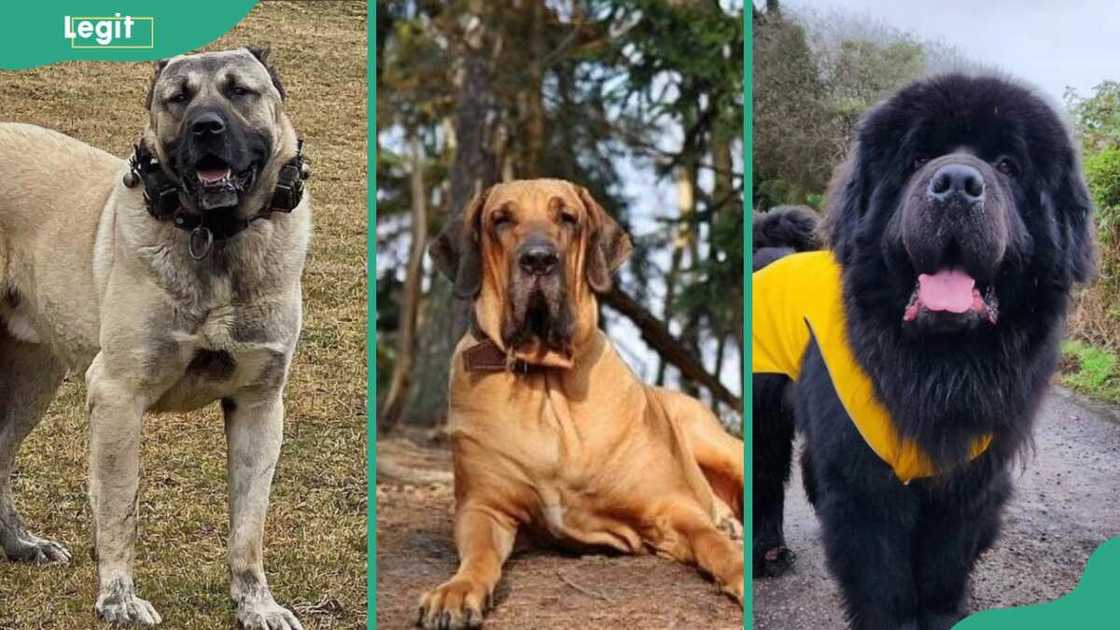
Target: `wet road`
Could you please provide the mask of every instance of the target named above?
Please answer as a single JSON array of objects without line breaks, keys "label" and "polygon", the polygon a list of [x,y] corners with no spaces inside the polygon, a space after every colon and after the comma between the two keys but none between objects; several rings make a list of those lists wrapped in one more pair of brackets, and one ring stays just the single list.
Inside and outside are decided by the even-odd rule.
[{"label": "wet road", "polygon": [[[1090,554],[1109,537],[1120,536],[1120,409],[1097,405],[1056,387],[1043,406],[1035,434],[1036,452],[1027,458],[1025,469],[1015,477],[1016,494],[1004,514],[1004,532],[997,544],[982,557],[974,572],[970,611],[1055,600],[1075,588]],[[818,522],[804,496],[799,471],[795,471],[787,497],[785,521],[787,545],[799,555],[793,572],[777,579],[755,580],[753,588],[754,629],[763,630],[831,629],[844,627],[837,588],[825,569]]]}]

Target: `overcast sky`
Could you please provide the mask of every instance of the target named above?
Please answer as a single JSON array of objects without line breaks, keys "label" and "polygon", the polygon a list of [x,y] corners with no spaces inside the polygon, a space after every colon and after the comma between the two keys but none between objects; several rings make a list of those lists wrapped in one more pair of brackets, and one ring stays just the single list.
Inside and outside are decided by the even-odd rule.
[{"label": "overcast sky", "polygon": [[1110,0],[921,0],[785,0],[784,5],[793,8],[808,8],[826,13],[834,9],[871,17],[897,29],[915,34],[919,39],[941,41],[958,49],[968,58],[1000,69],[1032,83],[1060,102],[1067,86],[1073,87],[1083,96],[1088,95],[1094,86],[1107,79],[1120,79],[1120,3]]}]

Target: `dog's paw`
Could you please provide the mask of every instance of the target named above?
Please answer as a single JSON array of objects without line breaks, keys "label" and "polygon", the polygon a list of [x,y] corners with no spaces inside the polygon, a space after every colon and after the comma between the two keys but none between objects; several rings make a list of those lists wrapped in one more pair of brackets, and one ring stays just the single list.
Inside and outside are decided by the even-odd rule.
[{"label": "dog's paw", "polygon": [[752,576],[756,578],[778,577],[786,573],[794,564],[797,555],[785,546],[777,546],[760,552],[756,551],[753,559]]},{"label": "dog's paw", "polygon": [[151,603],[137,596],[134,588],[131,584],[120,581],[115,581],[101,591],[95,606],[98,615],[101,619],[118,626],[153,626],[161,623],[162,619]]},{"label": "dog's paw", "polygon": [[240,627],[246,630],[303,630],[303,626],[292,612],[276,603],[269,594],[267,597],[242,602],[238,604],[236,616]]},{"label": "dog's paw", "polygon": [[732,515],[725,515],[720,520],[717,526],[719,530],[723,532],[733,541],[740,544],[743,544],[743,530],[742,523]]},{"label": "dog's paw", "polygon": [[3,544],[4,551],[9,560],[20,562],[25,562],[37,564],[66,564],[70,562],[72,555],[62,544],[50,540],[39,538],[30,534],[24,533],[22,535],[4,539]]},{"label": "dog's paw", "polygon": [[455,578],[422,596],[419,606],[417,625],[429,630],[456,630],[481,627],[489,594],[484,587],[470,580],[459,578]]},{"label": "dog's paw", "polygon": [[744,581],[741,574],[737,578],[728,583],[722,584],[722,591],[734,599],[742,609],[744,594]]}]

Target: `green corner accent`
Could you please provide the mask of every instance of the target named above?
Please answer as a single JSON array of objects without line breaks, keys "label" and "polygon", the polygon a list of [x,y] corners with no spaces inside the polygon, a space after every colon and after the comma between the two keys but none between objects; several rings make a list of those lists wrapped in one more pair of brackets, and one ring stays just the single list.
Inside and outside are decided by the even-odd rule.
[{"label": "green corner accent", "polygon": [[[367,55],[367,121],[368,172],[367,199],[367,431],[367,601],[368,628],[376,628],[377,593],[376,528],[376,411],[377,401],[376,328],[377,306],[376,275],[377,126],[376,122],[377,72],[377,30],[372,26],[368,29],[371,38]],[[369,25],[377,24],[377,2],[368,2],[367,7]]]},{"label": "green corner accent", "polygon": [[995,609],[978,612],[954,626],[954,630],[1051,630],[1057,628],[1065,628],[1081,630],[1102,630],[1120,627],[1117,615],[1120,611],[1120,602],[1117,598],[1117,585],[1120,581],[1120,537],[1108,541],[1096,550],[1087,563],[1085,572],[1077,587],[1069,594],[1054,602],[1004,609]]},{"label": "green corner accent", "polygon": [[[141,0],[62,0],[55,2],[14,3],[3,12],[9,30],[0,48],[0,69],[23,69],[70,60],[135,62],[169,57],[199,48],[223,35],[243,19],[258,0],[197,0],[193,2],[153,2]],[[99,43],[94,35],[80,37],[79,20],[87,20],[104,24],[103,43]],[[131,18],[128,39],[123,28],[126,18]],[[73,38],[66,36],[68,27]]]},{"label": "green corner accent", "polygon": [[[752,429],[751,425],[752,389],[747,367],[751,364],[751,344],[745,344],[741,351],[743,355],[743,424],[742,431],[744,447],[744,575],[743,622],[745,630],[753,625],[753,598],[750,551],[753,538],[752,504],[750,498],[752,491],[750,485],[752,477]],[[743,120],[744,209],[752,204],[753,195],[752,130],[752,69],[752,57],[753,25],[749,15],[744,9],[743,16],[745,27],[744,47]],[[744,302],[743,307],[745,340],[750,338],[750,319],[752,294],[751,277],[751,260],[748,252],[744,252],[743,261]],[[744,243],[752,242],[752,223],[744,221]]]}]

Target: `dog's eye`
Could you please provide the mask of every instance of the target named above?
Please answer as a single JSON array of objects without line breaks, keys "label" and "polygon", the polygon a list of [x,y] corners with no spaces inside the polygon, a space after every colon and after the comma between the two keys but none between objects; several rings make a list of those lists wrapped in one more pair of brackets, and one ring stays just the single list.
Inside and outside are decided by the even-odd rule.
[{"label": "dog's eye", "polygon": [[181,92],[178,92],[169,97],[167,100],[168,103],[182,104],[188,101],[190,97],[185,91]]},{"label": "dog's eye", "polygon": [[1003,156],[996,160],[994,165],[997,170],[1010,177],[1016,177],[1020,172],[1018,164],[1011,158]]},{"label": "dog's eye", "polygon": [[231,93],[236,96],[242,97],[252,95],[256,93],[252,90],[243,86],[235,86],[231,89]]},{"label": "dog's eye", "polygon": [[501,227],[512,223],[512,218],[507,214],[499,214],[494,216],[493,221],[494,228]]},{"label": "dog's eye", "polygon": [[931,160],[927,155],[920,155],[915,157],[912,163],[912,167],[915,171],[919,169]]},{"label": "dog's eye", "polygon": [[579,221],[578,216],[573,213],[566,211],[562,211],[560,216],[561,222],[567,225],[573,226],[578,225]]}]

